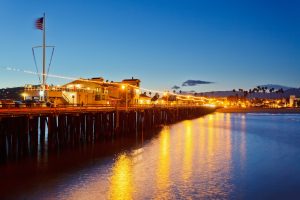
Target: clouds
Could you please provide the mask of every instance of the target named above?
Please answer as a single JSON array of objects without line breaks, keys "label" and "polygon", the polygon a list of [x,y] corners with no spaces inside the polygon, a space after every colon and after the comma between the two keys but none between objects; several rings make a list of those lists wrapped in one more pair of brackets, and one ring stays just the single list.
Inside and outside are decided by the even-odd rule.
[{"label": "clouds", "polygon": [[180,89],[180,87],[176,85],[175,85],[170,89],[176,89],[174,90]]},{"label": "clouds", "polygon": [[194,86],[202,84],[211,84],[215,82],[204,81],[200,80],[188,80],[184,82],[183,81],[182,86]]},{"label": "clouds", "polygon": [[[214,82],[207,81],[197,80],[188,80],[184,82],[183,82],[181,86],[184,87],[188,86],[191,87],[204,84],[213,84]],[[181,87],[177,85],[175,85],[170,89],[177,90],[181,88]]]}]

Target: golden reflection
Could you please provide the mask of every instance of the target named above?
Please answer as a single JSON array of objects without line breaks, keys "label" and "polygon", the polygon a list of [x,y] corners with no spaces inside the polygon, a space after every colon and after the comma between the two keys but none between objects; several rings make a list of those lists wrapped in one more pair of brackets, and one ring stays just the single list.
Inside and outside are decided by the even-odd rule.
[{"label": "golden reflection", "polygon": [[[225,134],[225,157],[226,155],[225,160],[228,161],[224,164],[226,164],[226,169],[229,170],[230,170],[231,164],[231,151],[232,153],[231,140],[232,136],[231,135],[231,115],[232,114],[228,113],[226,115],[226,126],[225,131],[226,129]],[[229,171],[228,173],[230,173]]]},{"label": "golden reflection", "polygon": [[[232,176],[235,173],[232,166],[241,161],[241,167],[243,170],[246,157],[246,117],[234,114],[214,113],[195,120],[187,120],[163,129],[158,138],[153,139],[151,143],[147,143],[142,147],[134,150],[127,154],[123,154],[118,157],[113,166],[109,166],[112,170],[103,174],[99,171],[98,175],[83,181],[84,183],[73,189],[63,193],[69,199],[175,199],[176,197],[190,199],[230,199],[230,194],[233,189],[235,183]],[[234,168],[238,170],[238,165]]]},{"label": "golden reflection", "polygon": [[242,169],[244,168],[246,157],[246,118],[244,114],[241,119],[241,136],[240,149],[241,161],[241,165]]},{"label": "golden reflection", "polygon": [[185,129],[184,136],[184,146],[183,168],[182,173],[183,179],[184,181],[188,181],[190,179],[192,171],[192,162],[193,146],[192,123],[189,119],[188,121],[184,121],[184,131]]},{"label": "golden reflection", "polygon": [[170,131],[168,127],[166,127],[162,130],[161,134],[159,148],[159,154],[158,165],[156,173],[156,183],[158,191],[158,193],[155,198],[162,199],[169,199],[170,195],[168,192],[169,191],[170,183]]},{"label": "golden reflection", "polygon": [[216,115],[208,115],[208,119],[209,121],[213,121],[215,116]]},{"label": "golden reflection", "polygon": [[205,117],[201,120],[197,120],[200,131],[198,132],[199,154],[199,159],[198,163],[199,169],[197,172],[198,176],[202,178],[199,185],[199,198],[213,198],[217,194],[221,197],[226,199],[229,192],[231,188],[230,182],[231,166],[232,158],[231,153],[232,149],[231,144],[231,122],[230,116],[222,113],[215,113],[217,114],[212,114]]},{"label": "golden reflection", "polygon": [[[226,160],[231,161],[231,150],[232,152],[231,145],[231,137],[232,139],[231,132],[231,123],[232,119],[231,118],[231,114],[229,113],[226,114],[226,119],[225,124],[226,122],[225,135],[225,147],[226,151],[225,156],[226,156]],[[230,164],[228,161],[227,164]]]},{"label": "golden reflection", "polygon": [[112,175],[109,188],[109,199],[120,199],[124,200],[129,199],[133,199],[133,193],[134,189],[132,177],[132,164],[129,157],[127,155],[123,154],[118,157],[117,161],[116,161],[112,171]]}]

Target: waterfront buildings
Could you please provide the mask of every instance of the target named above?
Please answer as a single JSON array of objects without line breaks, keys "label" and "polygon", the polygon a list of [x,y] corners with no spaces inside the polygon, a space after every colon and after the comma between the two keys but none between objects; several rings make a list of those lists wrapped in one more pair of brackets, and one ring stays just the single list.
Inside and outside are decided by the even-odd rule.
[{"label": "waterfront buildings", "polygon": [[60,86],[47,85],[45,89],[44,94],[42,88],[38,86],[26,85],[24,93],[24,98],[29,99],[38,99],[44,95],[48,101],[55,105],[63,104],[66,105],[109,105],[126,104],[130,105],[139,103],[140,88],[140,80],[133,78],[129,79],[125,79],[120,82],[110,82],[106,81],[101,77],[95,77],[97,78],[85,79],[78,79],[70,82],[64,85]]},{"label": "waterfront buildings", "polygon": [[41,86],[26,85],[23,95],[24,100],[33,100],[31,99],[41,100],[40,96],[45,96],[49,106],[49,104],[55,107],[58,105],[71,106],[122,106],[126,107],[131,106],[164,105],[176,106],[177,105],[201,105],[223,107],[238,107],[242,108],[255,107],[273,108],[296,107],[300,105],[299,101],[300,99],[293,95],[288,98],[279,98],[275,99],[267,98],[249,98],[236,96],[220,97],[201,97],[190,94],[179,94],[167,92],[161,92],[160,94],[140,87],[141,81],[135,78],[125,79],[119,82],[106,81],[101,77],[94,77],[96,78],[74,80],[61,86],[46,85],[44,92]]}]

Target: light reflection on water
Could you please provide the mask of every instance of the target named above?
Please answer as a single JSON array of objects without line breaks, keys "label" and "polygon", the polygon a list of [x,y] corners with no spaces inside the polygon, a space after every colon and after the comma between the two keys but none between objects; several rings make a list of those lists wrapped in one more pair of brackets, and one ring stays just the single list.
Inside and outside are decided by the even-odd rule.
[{"label": "light reflection on water", "polygon": [[68,174],[60,179],[53,185],[40,190],[33,195],[29,194],[35,198],[45,197],[63,199],[246,199],[258,199],[292,197],[299,194],[296,189],[300,186],[300,126],[298,122],[300,116],[262,115],[234,114],[215,113],[195,120],[188,120],[169,126],[164,127],[158,135],[148,141],[137,141],[136,146],[129,150],[125,150],[116,155],[94,163],[90,167]]},{"label": "light reflection on water", "polygon": [[157,168],[155,176],[156,178],[155,185],[156,183],[156,196],[160,198],[161,199],[170,199],[170,194],[164,191],[169,191],[170,189],[170,131],[167,127],[162,130],[161,134],[161,138],[159,144],[159,153],[157,161],[157,165],[156,168]]},{"label": "light reflection on water", "polygon": [[112,170],[112,174],[110,178],[109,195],[107,196],[111,199],[124,199],[124,200],[133,198],[133,191],[135,187],[134,187],[133,183],[132,160],[125,154],[121,154],[116,160]]},{"label": "light reflection on water", "polygon": [[[100,178],[109,181],[97,185],[100,187],[107,188],[104,192],[107,199],[142,199],[146,198],[163,199],[188,198],[229,198],[229,195],[233,188],[231,177],[232,170],[231,165],[231,122],[230,115],[226,114],[218,114],[216,115],[211,115],[191,121],[187,120],[163,129],[158,136],[147,143],[140,149],[122,153],[117,156],[107,170],[107,173]],[[93,199],[98,195],[93,194],[94,190],[90,191],[83,194],[89,196],[87,197]],[[96,183],[89,183],[89,177],[85,180],[81,180],[87,185]],[[245,141],[240,144],[245,144]],[[76,190],[72,192],[76,193]]]}]

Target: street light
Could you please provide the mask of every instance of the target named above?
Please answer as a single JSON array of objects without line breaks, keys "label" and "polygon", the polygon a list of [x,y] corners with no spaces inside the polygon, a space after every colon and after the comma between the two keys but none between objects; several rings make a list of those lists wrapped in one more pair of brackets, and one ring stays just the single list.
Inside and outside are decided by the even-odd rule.
[{"label": "street light", "polygon": [[42,91],[41,89],[39,92],[40,100],[43,100],[44,102],[45,96],[44,97],[45,93],[44,87]]},{"label": "street light", "polygon": [[[126,111],[128,110],[128,105],[127,104],[129,103],[127,102],[127,93],[128,93],[127,85],[123,85],[121,86],[122,90],[125,90],[126,94],[125,100],[126,102],[125,102],[125,109],[126,109]],[[125,90],[126,89],[126,90]]]},{"label": "street light", "polygon": [[166,96],[167,101],[168,102],[166,103],[168,107],[168,103],[169,97],[168,92],[164,92],[163,95]]},{"label": "street light", "polygon": [[135,90],[135,98],[136,96],[135,104],[139,104],[139,97],[140,91],[137,87]]},{"label": "street light", "polygon": [[75,106],[74,102],[75,104],[74,100],[75,96],[76,95],[72,94],[73,104],[73,106]]},{"label": "street light", "polygon": [[25,93],[20,94],[23,96],[23,100],[25,101],[27,96],[27,94]]}]

